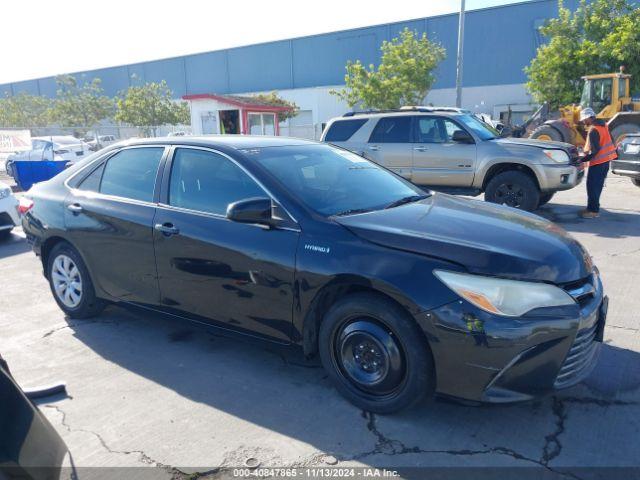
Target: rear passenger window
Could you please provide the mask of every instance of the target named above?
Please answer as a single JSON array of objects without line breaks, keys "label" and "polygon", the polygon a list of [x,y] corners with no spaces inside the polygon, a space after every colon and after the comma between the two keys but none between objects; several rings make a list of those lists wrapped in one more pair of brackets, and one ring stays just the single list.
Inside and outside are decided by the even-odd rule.
[{"label": "rear passenger window", "polygon": [[86,177],[80,184],[78,188],[87,191],[100,192],[100,184],[103,172],[105,167],[105,163],[103,163]]},{"label": "rear passenger window", "polygon": [[131,148],[123,150],[113,156],[106,162],[100,186],[100,192],[107,195],[111,195],[148,202],[152,201],[158,168],[164,151],[164,147],[146,147],[142,148]]},{"label": "rear passenger window", "polygon": [[329,128],[325,136],[325,141],[330,142],[348,141],[367,121],[367,119],[353,119],[351,120],[339,120],[334,122]]},{"label": "rear passenger window", "polygon": [[228,159],[218,154],[208,151],[184,148],[178,148],[173,159],[170,181],[169,198],[170,205],[213,214],[225,215],[229,204],[237,201],[254,197],[263,197],[267,196],[260,186],[238,166]]},{"label": "rear passenger window", "polygon": [[398,116],[396,117],[391,117],[381,118],[374,129],[369,140],[370,143],[411,143],[411,116]]}]

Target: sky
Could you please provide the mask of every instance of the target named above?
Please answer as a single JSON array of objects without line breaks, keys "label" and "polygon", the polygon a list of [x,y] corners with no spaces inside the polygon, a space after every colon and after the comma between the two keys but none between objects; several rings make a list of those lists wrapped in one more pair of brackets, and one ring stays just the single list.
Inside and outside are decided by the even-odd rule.
[{"label": "sky", "polygon": [[[0,84],[9,82],[170,57],[364,26],[456,12],[460,6],[460,0],[397,0],[389,1],[367,0],[274,0],[269,2],[254,0],[231,1],[209,0],[111,0],[107,1],[83,0],[2,0],[2,20],[0,24]],[[466,10],[513,3],[508,0],[466,0]]]}]

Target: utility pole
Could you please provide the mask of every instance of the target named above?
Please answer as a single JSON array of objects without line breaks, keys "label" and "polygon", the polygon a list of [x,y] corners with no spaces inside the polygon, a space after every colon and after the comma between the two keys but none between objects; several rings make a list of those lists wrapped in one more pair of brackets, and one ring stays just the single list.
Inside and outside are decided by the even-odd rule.
[{"label": "utility pole", "polygon": [[461,0],[461,4],[459,16],[458,43],[457,58],[456,81],[456,107],[461,108],[462,102],[462,88],[463,66],[463,54],[464,32],[465,1],[466,0]]}]

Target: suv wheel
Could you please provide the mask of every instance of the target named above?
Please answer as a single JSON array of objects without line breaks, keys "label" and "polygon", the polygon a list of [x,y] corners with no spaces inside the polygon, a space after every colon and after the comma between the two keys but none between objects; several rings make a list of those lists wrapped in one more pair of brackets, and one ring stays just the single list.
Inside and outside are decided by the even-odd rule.
[{"label": "suv wheel", "polygon": [[413,406],[435,391],[435,376],[432,357],[426,340],[415,322],[402,308],[390,301],[373,294],[355,294],[344,298],[336,303],[325,316],[320,328],[319,347],[322,363],[336,387],[344,396],[361,409],[376,413],[390,413]]},{"label": "suv wheel", "polygon": [[83,260],[75,249],[67,243],[63,242],[56,245],[49,255],[47,272],[52,293],[57,303],[67,316],[71,318],[90,318],[100,313],[104,306],[104,302],[96,297],[92,281]]},{"label": "suv wheel", "polygon": [[488,182],[485,192],[485,200],[493,203],[502,204],[512,207],[529,211],[533,211],[538,207],[541,195],[539,190],[534,181],[525,173],[513,170],[500,173],[495,176]]}]

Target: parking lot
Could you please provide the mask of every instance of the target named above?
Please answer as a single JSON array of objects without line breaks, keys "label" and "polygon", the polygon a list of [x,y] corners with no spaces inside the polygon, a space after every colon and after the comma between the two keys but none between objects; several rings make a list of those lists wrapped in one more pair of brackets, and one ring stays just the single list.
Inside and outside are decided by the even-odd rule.
[{"label": "parking lot", "polygon": [[640,294],[640,190],[627,179],[610,175],[602,199],[604,211],[598,220],[584,220],[577,216],[586,199],[584,183],[571,191],[559,193],[538,213],[562,225],[585,245],[599,268],[611,303],[600,362],[587,382],[557,395],[531,403],[505,406],[467,406],[440,399],[411,411],[391,416],[379,416],[357,410],[334,390],[316,360],[308,361],[297,351],[230,337],[175,320],[112,306],[96,319],[85,321],[67,319],[58,308],[41,273],[41,266],[19,230],[0,247],[0,274],[3,290],[0,300],[1,350],[19,384],[25,388],[65,380],[69,396],[46,399],[38,404],[67,443],[76,466],[147,467],[174,479],[199,470],[215,477],[218,467],[281,466],[477,467],[533,467],[573,478],[591,478],[580,467],[640,467]]}]

